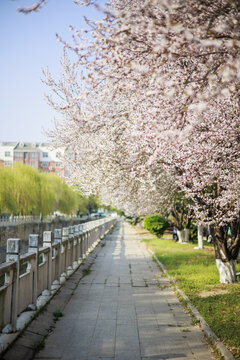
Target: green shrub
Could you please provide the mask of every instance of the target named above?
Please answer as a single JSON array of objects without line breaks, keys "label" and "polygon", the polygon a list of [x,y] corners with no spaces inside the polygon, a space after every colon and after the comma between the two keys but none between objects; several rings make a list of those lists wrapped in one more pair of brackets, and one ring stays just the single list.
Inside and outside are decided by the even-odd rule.
[{"label": "green shrub", "polygon": [[[193,243],[198,243],[197,227],[195,222],[191,222],[190,225],[189,231],[190,229],[189,237],[189,241]],[[186,227],[186,223],[184,222],[183,221],[183,226]]]},{"label": "green shrub", "polygon": [[189,240],[194,243],[197,243],[198,242],[197,227],[194,223],[191,223],[190,227],[190,231]]},{"label": "green shrub", "polygon": [[159,238],[164,232],[167,228],[168,228],[169,224],[164,218],[159,215],[149,215],[151,216],[147,216],[144,220],[144,228],[153,234],[157,235]]}]

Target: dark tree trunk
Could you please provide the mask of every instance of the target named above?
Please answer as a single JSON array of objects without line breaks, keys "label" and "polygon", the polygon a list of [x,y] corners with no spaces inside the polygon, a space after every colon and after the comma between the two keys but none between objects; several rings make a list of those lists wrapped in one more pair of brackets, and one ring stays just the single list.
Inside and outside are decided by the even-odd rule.
[{"label": "dark tree trunk", "polygon": [[[186,209],[184,205],[185,204],[178,205],[178,209],[175,203],[171,211],[171,215],[173,216],[174,220],[174,225],[176,226],[178,235],[179,243],[187,242],[189,241],[189,237],[191,220],[192,219],[191,215],[186,215]],[[186,227],[184,230],[183,224],[184,218],[187,218]]]},{"label": "dark tree trunk", "polygon": [[[238,218],[230,224],[220,226],[214,225],[210,227],[214,245],[215,252],[216,262],[220,275],[220,283],[231,283],[236,282],[236,265],[240,247],[240,220]],[[231,236],[228,235],[229,226],[231,230]]]}]

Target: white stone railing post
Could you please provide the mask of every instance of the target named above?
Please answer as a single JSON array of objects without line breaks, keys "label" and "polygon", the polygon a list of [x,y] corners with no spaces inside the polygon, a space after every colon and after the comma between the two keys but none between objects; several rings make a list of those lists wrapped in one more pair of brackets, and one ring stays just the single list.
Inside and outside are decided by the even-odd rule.
[{"label": "white stone railing post", "polygon": [[85,227],[83,227],[82,238],[82,258],[85,259],[86,255],[85,257],[86,253],[85,255],[86,241],[86,233],[87,233],[85,229]]},{"label": "white stone railing post", "polygon": [[103,221],[101,225],[102,225],[101,228],[101,236],[102,236],[105,230],[106,226],[106,223],[104,218]]},{"label": "white stone railing post", "polygon": [[83,233],[82,230],[82,224],[79,224],[78,227],[78,233],[79,231],[78,240],[78,245],[79,251],[78,255],[79,255],[77,260],[78,262],[78,264],[80,264],[82,260],[82,236],[83,238],[82,233]]},{"label": "white stone railing post", "polygon": [[94,237],[93,242],[93,246],[95,246],[97,242],[98,238],[99,230],[99,225],[95,227]]},{"label": "white stone railing post", "polygon": [[28,246],[28,251],[31,252],[35,253],[35,258],[33,274],[33,286],[32,303],[34,308],[36,308],[37,303],[38,291],[38,275],[39,255],[39,235],[37,234],[31,234],[29,235]]},{"label": "white stone railing post", "polygon": [[79,225],[79,234],[82,234],[83,232],[83,224],[79,224],[78,227]]},{"label": "white stone railing post", "polygon": [[74,240],[75,252],[75,256],[73,264],[73,268],[75,269],[77,268],[79,264],[78,261],[80,257],[80,250],[79,237],[80,239],[79,232],[79,227],[80,226],[76,225],[74,227]]},{"label": "white stone railing post", "polygon": [[96,226],[93,230],[93,236],[92,241],[91,248],[94,248],[95,244],[97,240],[97,236],[98,226]]},{"label": "white stone railing post", "polygon": [[89,226],[86,233],[86,249],[85,251],[86,257],[88,252],[89,247],[90,233],[90,231]]},{"label": "white stone railing post", "polygon": [[75,240],[75,226],[71,226],[70,229],[71,246],[71,256],[70,263],[73,267],[73,263],[75,259],[74,258],[74,253],[75,249],[74,248],[76,243]]},{"label": "white stone railing post", "polygon": [[92,240],[93,234],[93,228],[91,227],[89,231],[88,244],[88,250],[87,248],[89,254],[89,251],[90,253]]},{"label": "white stone railing post", "polygon": [[89,231],[87,225],[86,227],[84,241],[84,257],[88,256],[87,255],[88,243],[88,233]]},{"label": "white stone railing post", "polygon": [[12,238],[7,240],[7,247],[6,262],[16,262],[16,265],[13,273],[12,286],[12,291],[11,312],[11,322],[9,332],[16,332],[17,328],[18,303],[19,293],[19,284],[20,262],[20,258],[21,240],[17,238]]},{"label": "white stone railing post", "polygon": [[61,275],[60,278],[60,282],[61,284],[66,281],[67,273],[67,261],[68,249],[68,245],[69,231],[68,227],[64,227],[63,229],[62,227],[62,247],[64,259],[63,263],[64,265],[64,271]]},{"label": "white stone railing post", "polygon": [[69,229],[69,233],[68,248],[70,253],[69,256],[69,264],[67,268],[67,275],[70,276],[72,274],[73,270],[73,248],[74,234],[74,230],[73,226],[70,226]]},{"label": "white stone railing post", "polygon": [[56,260],[57,261],[56,268],[56,278],[53,283],[52,289],[55,290],[60,286],[61,268],[61,263],[62,245],[62,229],[54,229],[54,243],[58,243],[57,253]]},{"label": "white stone railing post", "polygon": [[86,252],[85,250],[86,256],[88,251],[89,245],[90,231],[91,225],[92,224],[88,223],[86,225],[86,250],[85,248]]},{"label": "white stone railing post", "polygon": [[47,288],[49,293],[45,292],[44,294],[46,295],[50,295],[51,291],[52,275],[52,249],[53,239],[53,235],[52,231],[44,231],[43,234],[43,247],[49,247],[48,257],[48,261],[47,280]]},{"label": "white stone railing post", "polygon": [[81,235],[79,237],[80,241],[80,259],[78,259],[82,261],[83,259],[84,251],[84,247],[83,249],[84,245],[84,236],[83,232],[79,234]]}]

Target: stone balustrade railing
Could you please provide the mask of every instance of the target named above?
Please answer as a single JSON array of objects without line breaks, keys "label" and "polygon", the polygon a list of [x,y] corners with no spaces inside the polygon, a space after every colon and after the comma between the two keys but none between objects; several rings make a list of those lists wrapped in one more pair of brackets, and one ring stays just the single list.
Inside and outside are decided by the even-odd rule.
[{"label": "stone balustrade railing", "polygon": [[[33,222],[39,222],[41,221],[50,222],[56,219],[57,218],[62,218],[66,220],[76,219],[78,217],[73,215],[69,215],[63,216],[64,215],[59,216],[55,215],[50,215],[44,216],[42,219],[40,216],[32,215],[20,215],[18,216],[0,216],[0,226],[7,226],[17,224],[23,224]],[[87,220],[90,216],[84,216],[78,219],[84,220]]]},{"label": "stone balustrade railing", "polygon": [[54,232],[46,231],[43,234],[43,247],[39,247],[39,235],[35,234],[29,235],[29,244],[28,253],[20,256],[21,243],[21,239],[8,239],[7,244],[7,255],[6,262],[0,265],[0,277],[2,281],[0,285],[0,329],[4,333],[16,332],[18,330],[17,325],[17,316],[27,309],[36,310],[42,306],[59,288],[74,271],[79,266],[82,261],[116,222],[116,218],[110,217],[90,222],[54,230]]}]

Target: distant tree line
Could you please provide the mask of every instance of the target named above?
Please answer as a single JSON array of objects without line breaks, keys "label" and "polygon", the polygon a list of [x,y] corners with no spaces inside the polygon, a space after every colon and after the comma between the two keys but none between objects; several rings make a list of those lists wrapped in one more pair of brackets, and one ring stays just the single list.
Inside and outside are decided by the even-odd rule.
[{"label": "distant tree line", "polygon": [[80,215],[94,211],[98,208],[98,202],[95,196],[88,197],[83,196],[77,191],[69,186],[59,176],[50,173],[46,174],[28,166],[22,164],[18,164],[12,168],[0,168],[0,214],[21,215],[40,215],[44,216],[57,211],[64,214],[76,213]]}]

